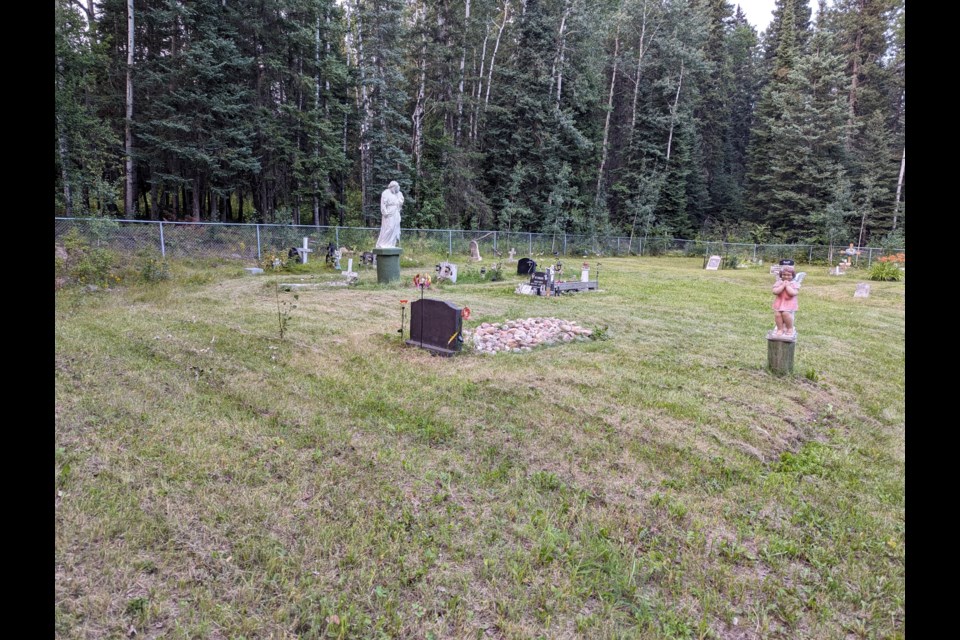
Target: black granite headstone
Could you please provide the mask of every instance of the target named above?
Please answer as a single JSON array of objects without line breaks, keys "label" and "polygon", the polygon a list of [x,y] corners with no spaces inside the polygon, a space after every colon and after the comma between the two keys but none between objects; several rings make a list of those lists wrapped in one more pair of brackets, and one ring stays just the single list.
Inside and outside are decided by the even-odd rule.
[{"label": "black granite headstone", "polygon": [[410,337],[405,343],[412,346],[419,346],[439,354],[449,356],[461,351],[462,343],[462,320],[461,309],[447,302],[440,300],[425,298],[421,300],[415,300],[411,305]]},{"label": "black granite headstone", "polygon": [[518,261],[518,266],[517,275],[528,275],[533,274],[536,270],[536,262],[529,258],[523,258]]},{"label": "black granite headstone", "polygon": [[534,286],[547,285],[547,276],[545,272],[535,272],[530,279],[530,285]]}]

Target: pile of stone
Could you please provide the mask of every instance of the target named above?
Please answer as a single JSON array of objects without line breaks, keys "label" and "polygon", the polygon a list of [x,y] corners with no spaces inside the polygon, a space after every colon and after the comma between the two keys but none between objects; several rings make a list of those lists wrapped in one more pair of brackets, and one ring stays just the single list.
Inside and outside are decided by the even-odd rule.
[{"label": "pile of stone", "polygon": [[524,320],[513,320],[502,323],[483,323],[473,331],[463,330],[463,337],[466,344],[472,343],[477,351],[487,354],[495,354],[499,352],[526,352],[540,345],[548,345],[588,339],[593,332],[574,323],[556,318],[528,318]]}]

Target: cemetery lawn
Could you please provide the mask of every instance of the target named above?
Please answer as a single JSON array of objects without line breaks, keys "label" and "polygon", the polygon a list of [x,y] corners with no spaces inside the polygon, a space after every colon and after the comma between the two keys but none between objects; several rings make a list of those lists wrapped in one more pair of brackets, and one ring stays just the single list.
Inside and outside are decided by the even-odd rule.
[{"label": "cemetery lawn", "polygon": [[[359,286],[277,291],[276,283],[340,281],[330,270],[251,276],[235,265],[172,264],[170,280],[98,291],[60,290],[55,297],[55,622],[57,638],[471,638],[718,638],[903,638],[905,634],[905,282],[871,282],[870,298],[852,297],[862,272],[828,277],[826,266],[798,266],[808,273],[800,292],[794,376],[776,377],[765,370],[773,278],[764,267],[704,272],[701,258],[603,258],[598,291],[550,298],[513,294],[522,277],[437,286],[426,295],[472,309],[467,326],[531,317],[558,317],[597,330],[597,339],[534,349],[531,353],[437,357],[400,341],[401,301],[419,297],[411,287],[377,285],[374,270],[362,271]],[[403,266],[404,282],[443,259],[426,257],[419,269]],[[287,327],[279,337],[278,296]]]}]

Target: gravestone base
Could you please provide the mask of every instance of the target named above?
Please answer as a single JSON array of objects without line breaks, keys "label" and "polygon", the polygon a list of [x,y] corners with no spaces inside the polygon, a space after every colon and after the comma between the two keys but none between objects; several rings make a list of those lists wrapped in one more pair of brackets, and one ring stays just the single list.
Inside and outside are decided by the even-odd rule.
[{"label": "gravestone base", "polygon": [[795,337],[791,340],[776,339],[768,336],[768,367],[772,373],[779,375],[791,374],[793,372],[796,341]]},{"label": "gravestone base", "polygon": [[377,280],[379,284],[387,284],[387,283],[400,280],[400,256],[402,253],[402,248],[375,248],[372,253],[376,256]]}]

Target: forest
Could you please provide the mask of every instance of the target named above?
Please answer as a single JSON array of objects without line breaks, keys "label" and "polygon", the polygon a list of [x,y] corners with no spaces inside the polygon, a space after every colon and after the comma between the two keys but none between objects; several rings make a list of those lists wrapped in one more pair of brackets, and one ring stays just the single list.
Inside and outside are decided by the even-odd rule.
[{"label": "forest", "polygon": [[378,226],[380,192],[394,179],[404,192],[403,227],[666,236],[741,241],[905,246],[905,0],[777,0],[770,26],[760,34],[736,4],[716,0],[55,0],[55,216],[105,216],[130,219]]}]

